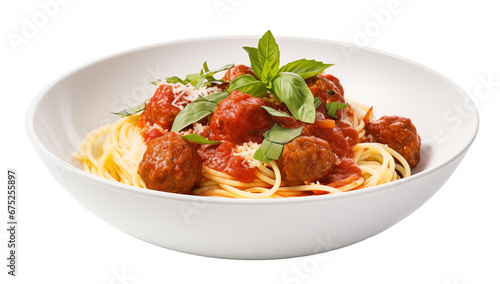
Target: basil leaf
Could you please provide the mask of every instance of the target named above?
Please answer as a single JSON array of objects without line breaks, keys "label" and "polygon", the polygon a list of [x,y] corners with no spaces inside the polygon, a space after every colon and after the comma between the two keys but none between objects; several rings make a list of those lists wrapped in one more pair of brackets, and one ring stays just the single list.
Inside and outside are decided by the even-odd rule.
[{"label": "basil leaf", "polygon": [[[178,132],[187,126],[192,124],[209,115],[213,113],[212,108],[213,102],[204,102],[196,104],[190,103],[178,114],[173,123],[171,131],[174,132]],[[185,109],[187,111],[181,114]]]},{"label": "basil leaf", "polygon": [[190,84],[196,88],[194,89],[199,89],[202,85],[204,81],[205,77],[203,75],[205,70],[201,69],[199,75],[199,76]]},{"label": "basil leaf", "polygon": [[208,78],[206,83],[205,81],[205,85],[218,84],[226,83],[225,81],[221,80],[208,80]]},{"label": "basil leaf", "polygon": [[317,97],[314,97],[314,103],[315,109],[319,109],[317,108],[322,104],[321,100]]},{"label": "basil leaf", "polygon": [[[214,70],[209,71],[205,71],[205,73],[206,74],[202,75],[206,77],[215,75],[217,73],[228,70],[229,69],[235,65],[236,64],[227,64]],[[206,65],[206,62],[205,63]]]},{"label": "basil leaf", "polygon": [[326,104],[327,114],[333,118],[337,119],[336,113],[337,111],[350,106],[351,105],[343,103],[337,102],[331,102]]},{"label": "basil leaf", "polygon": [[279,160],[280,157],[284,148],[284,146],[283,144],[271,143],[271,144],[266,153],[266,158],[273,160]]},{"label": "basil leaf", "polygon": [[300,135],[302,132],[303,127],[298,128],[294,129],[290,128],[283,128],[279,126],[279,125],[275,123],[272,128],[264,133],[263,135],[265,139],[271,142],[281,144],[285,144],[289,142]]},{"label": "basil leaf", "polygon": [[182,137],[187,140],[198,144],[217,144],[222,142],[220,141],[212,141],[204,137],[194,133],[190,134],[184,135]]},{"label": "basil leaf", "polygon": [[200,77],[200,74],[198,73],[190,73],[192,74],[188,74],[183,82],[190,83],[196,82]]},{"label": "basil leaf", "polygon": [[269,130],[264,133],[264,139],[261,145],[254,154],[254,159],[267,163],[269,163],[273,160],[278,160],[282,153],[285,144],[289,142],[300,135],[302,131],[302,127],[296,129],[284,128],[275,123],[273,127]]},{"label": "basil leaf", "polygon": [[137,113],[144,110],[146,107],[147,99],[146,101],[136,106],[125,109],[119,112],[112,112],[112,114],[124,116],[129,116]]},{"label": "basil leaf", "polygon": [[267,140],[264,140],[261,145],[256,151],[254,154],[253,158],[257,160],[261,161],[265,163],[269,163],[273,160],[278,160],[282,153],[284,146],[285,145],[273,143]]},{"label": "basil leaf", "polygon": [[268,30],[259,41],[258,46],[258,56],[260,64],[262,68],[262,73],[260,79],[267,85],[276,75],[278,73],[280,61],[280,53],[279,48],[271,32]]},{"label": "basil leaf", "polygon": [[253,47],[243,47],[243,49],[249,54],[250,64],[251,62],[251,67],[254,73],[257,77],[257,78],[261,79],[262,71],[262,67],[260,63],[259,58],[258,49]]},{"label": "basil leaf", "polygon": [[219,104],[217,103],[219,103],[223,100],[227,98],[229,93],[227,92],[219,92],[221,93],[217,93],[211,94],[205,97],[200,97],[197,99],[204,100],[205,100]]},{"label": "basil leaf", "polygon": [[266,106],[260,106],[263,108],[270,114],[273,116],[278,117],[292,117],[287,114],[278,110],[276,110],[270,107]]},{"label": "basil leaf", "polygon": [[186,105],[183,110],[178,113],[173,123],[171,130],[173,132],[178,132],[187,126],[192,124],[196,122],[214,112],[217,107],[219,102],[228,97],[228,92],[224,92],[220,93],[212,94],[205,97],[199,97],[194,101]]},{"label": "basil leaf", "polygon": [[209,70],[207,62],[205,61],[203,64],[203,69],[205,73],[208,72],[209,72]]},{"label": "basil leaf", "polygon": [[291,72],[297,74],[304,79],[310,78],[311,77],[316,76],[321,73],[326,69],[334,65],[335,64],[327,64],[314,60],[301,59],[288,63],[280,68],[278,72]]},{"label": "basil leaf", "polygon": [[237,90],[243,93],[246,93],[255,97],[262,97],[267,94],[267,90],[265,84],[261,81],[257,80],[254,76],[248,74],[244,74],[239,76],[230,82],[229,86],[227,90],[229,92],[234,91],[232,90]]},{"label": "basil leaf", "polygon": [[172,77],[167,77],[166,80],[167,83],[171,83],[174,84],[179,83],[183,83],[184,81],[180,78],[176,76],[170,76]]},{"label": "basil leaf", "polygon": [[[197,88],[201,87],[203,85],[208,85],[215,81],[219,81],[212,76],[219,72],[225,71],[234,66],[234,64],[227,64],[214,70],[210,71],[208,67],[206,60],[203,65],[203,68],[201,73],[200,74],[202,80],[198,81]],[[205,81],[206,79],[206,82],[202,82]]]},{"label": "basil leaf", "polygon": [[314,99],[312,93],[303,79],[298,74],[287,72],[281,72],[272,80],[272,91],[279,99],[285,103],[293,116],[299,120],[308,123],[314,123],[315,119],[315,114]]}]

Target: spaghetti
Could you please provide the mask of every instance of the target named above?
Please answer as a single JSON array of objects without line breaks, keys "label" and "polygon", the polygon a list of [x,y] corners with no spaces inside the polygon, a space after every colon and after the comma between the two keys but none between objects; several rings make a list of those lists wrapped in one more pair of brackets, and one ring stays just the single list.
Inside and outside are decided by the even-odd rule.
[{"label": "spaghetti", "polygon": [[[259,163],[256,169],[256,179],[250,183],[242,182],[223,172],[212,169],[206,166],[203,167],[203,179],[191,193],[195,195],[237,198],[275,198],[305,196],[317,194],[331,194],[383,184],[411,175],[411,169],[404,157],[386,145],[378,143],[358,143],[352,147],[354,160],[362,172],[362,177],[337,188],[317,183],[297,186],[287,186],[281,179],[280,171],[274,160],[270,164]],[[93,174],[122,183],[139,187],[147,188],[138,172],[139,164],[146,149],[146,144],[140,134],[142,129],[137,125],[141,114],[130,115],[93,131],[85,138],[80,147],[79,152],[74,155],[81,163],[84,170]],[[356,108],[353,117],[353,123],[361,138],[364,138],[364,125],[363,118],[365,114],[360,108]]]}]

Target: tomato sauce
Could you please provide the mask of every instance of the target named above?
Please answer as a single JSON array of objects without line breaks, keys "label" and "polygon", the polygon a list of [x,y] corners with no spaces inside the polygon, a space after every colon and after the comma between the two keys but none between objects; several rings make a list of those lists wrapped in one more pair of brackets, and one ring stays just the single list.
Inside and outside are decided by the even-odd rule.
[{"label": "tomato sauce", "polygon": [[224,142],[214,145],[201,145],[198,151],[204,165],[208,167],[228,174],[243,182],[251,183],[256,177],[254,168],[250,168],[248,164],[244,162],[242,157],[232,155],[233,149],[237,146],[230,142]]},{"label": "tomato sauce", "polygon": [[141,131],[141,135],[146,143],[151,140],[162,136],[166,134],[168,132],[167,131],[159,127],[152,127],[148,125],[145,125]]},{"label": "tomato sauce", "polygon": [[175,97],[172,85],[161,84],[158,88],[155,93],[147,104],[145,109],[140,118],[138,125],[139,127],[143,127],[147,125],[152,126],[155,124],[166,130],[170,130],[175,119],[175,118],[180,111],[180,109],[172,105],[173,100],[174,101]]},{"label": "tomato sauce", "polygon": [[352,153],[351,146],[352,146],[358,143],[358,135],[357,131],[348,124],[338,120],[335,123],[335,127],[331,128],[326,128],[318,127],[318,123],[306,125],[303,131],[303,134],[310,135],[323,139],[329,143],[332,151],[340,158],[352,157]]},{"label": "tomato sauce", "polygon": [[266,105],[262,99],[253,97],[247,94],[234,91],[227,98],[222,100],[214,113],[209,126],[211,132],[209,136],[211,140],[218,141],[229,141],[237,144],[241,144],[245,142],[254,142],[261,143],[263,140],[263,133],[271,128],[273,124],[272,118],[265,109],[261,108]]},{"label": "tomato sauce", "polygon": [[225,74],[222,79],[223,81],[228,82],[229,82],[242,75],[251,75],[255,77],[255,75],[253,71],[250,67],[243,65],[239,64],[241,65],[236,65],[229,69]]},{"label": "tomato sauce", "polygon": [[336,188],[342,187],[362,178],[362,174],[361,170],[352,158],[342,158],[337,160],[337,165],[333,169],[332,173],[328,177],[320,182]]}]

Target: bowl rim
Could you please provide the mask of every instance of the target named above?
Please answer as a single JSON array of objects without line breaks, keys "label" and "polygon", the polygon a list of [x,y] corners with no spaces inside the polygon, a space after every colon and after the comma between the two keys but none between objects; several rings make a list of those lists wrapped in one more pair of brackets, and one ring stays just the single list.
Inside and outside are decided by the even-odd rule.
[{"label": "bowl rim", "polygon": [[411,182],[418,179],[425,178],[434,172],[445,167],[449,163],[463,157],[477,136],[479,128],[479,115],[476,105],[467,93],[454,82],[439,72],[422,64],[401,56],[385,51],[373,48],[335,40],[290,36],[276,36],[277,40],[281,39],[291,41],[315,42],[364,50],[400,60],[417,67],[447,82],[456,89],[457,93],[465,100],[473,105],[472,116],[468,119],[473,122],[472,127],[472,134],[467,139],[461,149],[455,153],[451,157],[406,178],[384,184],[352,191],[343,192],[339,194],[329,194],[299,198],[270,198],[256,199],[234,198],[218,198],[202,196],[178,194],[174,193],[157,191],[116,182],[89,173],[59,158],[45,147],[36,135],[34,125],[34,117],[40,103],[54,86],[66,78],[84,69],[100,63],[100,62],[136,52],[165,46],[197,43],[205,41],[243,40],[258,39],[258,35],[229,35],[225,36],[210,36],[180,39],[155,43],[127,49],[106,55],[76,67],[60,75],[43,88],[39,92],[32,100],[26,111],[25,120],[25,126],[29,139],[40,155],[44,155],[65,170],[88,179],[92,182],[105,184],[107,188],[133,194],[137,194],[157,198],[165,198],[179,201],[198,202],[202,200],[208,203],[248,205],[281,204],[316,202],[323,202],[332,199],[340,199],[382,192],[389,190],[397,190],[399,184]]}]

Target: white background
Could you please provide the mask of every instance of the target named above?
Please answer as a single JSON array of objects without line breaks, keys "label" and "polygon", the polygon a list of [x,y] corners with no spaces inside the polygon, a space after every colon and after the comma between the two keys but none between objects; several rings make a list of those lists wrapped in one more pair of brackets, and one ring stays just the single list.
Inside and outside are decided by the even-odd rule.
[{"label": "white background", "polygon": [[[0,5],[0,62],[2,140],[1,151],[1,168],[0,219],[4,225],[0,225],[0,283],[192,283],[196,282],[221,283],[383,283],[437,283],[441,284],[500,283],[500,246],[500,187],[492,180],[498,177],[498,131],[498,113],[500,89],[500,16],[492,1],[412,1],[408,0],[344,1],[260,1],[224,0],[172,1],[127,1],[28,0],[22,1],[3,1]],[[261,35],[270,28],[276,36],[300,36],[343,41],[376,48],[405,57],[431,67],[454,81],[473,98],[480,112],[481,125],[477,139],[457,171],[433,198],[411,216],[381,234],[349,247],[315,256],[279,260],[253,261],[226,260],[195,256],[160,248],[126,235],[101,221],[73,200],[48,173],[35,153],[25,133],[24,116],[29,103],[44,86],[68,71],[88,62],[119,51],[154,43],[186,38],[219,35]],[[19,186],[18,277],[7,276],[6,187],[6,171],[9,166],[18,170]]]}]

